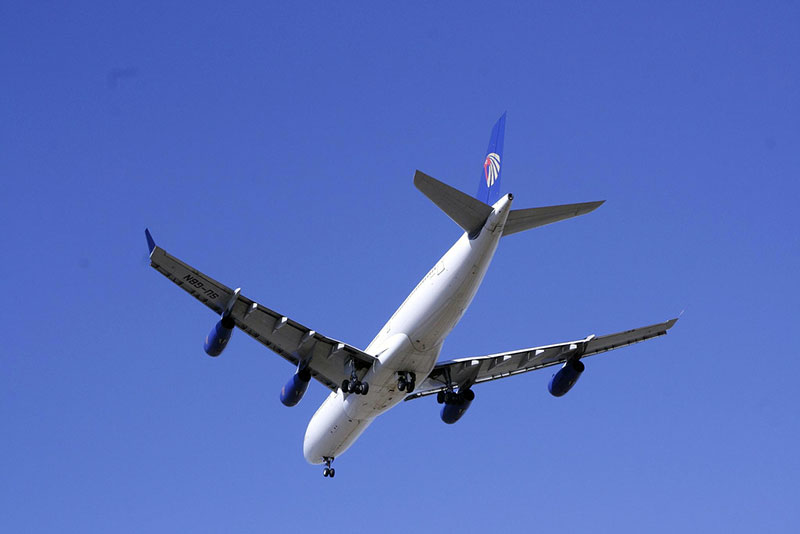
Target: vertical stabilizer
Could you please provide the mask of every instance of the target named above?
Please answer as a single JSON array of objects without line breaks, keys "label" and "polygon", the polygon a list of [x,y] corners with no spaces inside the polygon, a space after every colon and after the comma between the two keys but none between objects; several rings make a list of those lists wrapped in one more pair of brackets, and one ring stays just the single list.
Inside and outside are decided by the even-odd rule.
[{"label": "vertical stabilizer", "polygon": [[484,159],[478,191],[476,198],[486,204],[492,205],[499,199],[500,195],[501,162],[503,151],[503,145],[506,115],[504,112],[492,129],[489,145]]}]

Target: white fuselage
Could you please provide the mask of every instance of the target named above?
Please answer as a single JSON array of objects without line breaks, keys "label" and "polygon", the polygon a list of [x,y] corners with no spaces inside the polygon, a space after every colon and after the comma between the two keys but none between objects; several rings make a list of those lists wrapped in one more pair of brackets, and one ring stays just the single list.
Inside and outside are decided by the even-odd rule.
[{"label": "white fuselage", "polygon": [[396,388],[398,372],[414,372],[419,384],[427,377],[435,365],[444,340],[458,322],[476,294],[495,252],[511,207],[511,195],[505,195],[493,207],[493,211],[478,235],[472,239],[465,233],[436,264],[411,293],[365,350],[369,354],[377,357],[378,361],[362,379],[370,385],[367,395],[345,394],[340,388],[326,399],[309,422],[304,440],[304,457],[312,464],[322,463],[325,458],[334,458],[348,449],[376,417],[402,401],[406,394]]}]

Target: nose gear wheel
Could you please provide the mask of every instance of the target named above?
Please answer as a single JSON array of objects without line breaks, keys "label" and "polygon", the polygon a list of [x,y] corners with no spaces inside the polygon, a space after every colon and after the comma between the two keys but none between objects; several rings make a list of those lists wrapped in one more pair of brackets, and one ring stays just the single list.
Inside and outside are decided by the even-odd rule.
[{"label": "nose gear wheel", "polygon": [[323,470],[323,476],[333,478],[335,475],[335,469],[331,465],[334,458],[332,457],[325,457],[324,459],[326,467]]}]

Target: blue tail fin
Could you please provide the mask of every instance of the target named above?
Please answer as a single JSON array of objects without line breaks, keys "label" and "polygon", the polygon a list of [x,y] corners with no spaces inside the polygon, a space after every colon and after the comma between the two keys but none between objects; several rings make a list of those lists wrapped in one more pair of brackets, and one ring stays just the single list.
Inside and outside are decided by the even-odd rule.
[{"label": "blue tail fin", "polygon": [[478,192],[476,196],[477,199],[489,205],[493,205],[500,197],[501,162],[502,156],[506,114],[504,113],[499,119],[493,127],[488,148],[485,157]]}]

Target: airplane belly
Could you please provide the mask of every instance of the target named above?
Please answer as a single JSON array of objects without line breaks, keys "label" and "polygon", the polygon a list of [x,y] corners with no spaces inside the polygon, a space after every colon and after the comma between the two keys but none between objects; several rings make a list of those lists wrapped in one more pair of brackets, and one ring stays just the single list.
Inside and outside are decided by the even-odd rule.
[{"label": "airplane belly", "polygon": [[381,332],[384,336],[401,332],[408,335],[415,349],[420,352],[425,352],[440,344],[456,325],[471,302],[485,274],[500,237],[500,233],[484,231],[478,238],[471,240],[465,235],[456,243],[419,284]]},{"label": "airplane belly", "polygon": [[362,379],[369,384],[370,389],[368,395],[347,395],[343,403],[344,409],[348,416],[354,419],[371,419],[393,407],[405,398],[407,393],[397,390],[397,375],[398,371],[414,372],[420,382],[430,373],[434,366],[438,356],[440,347],[424,352],[416,351],[406,334],[395,334],[389,338],[378,355],[379,364],[371,370]]},{"label": "airplane belly", "polygon": [[334,458],[345,452],[357,439],[371,423],[373,419],[355,419],[348,416],[343,405],[343,396],[341,390],[336,393],[332,393],[320,407],[310,421],[304,438],[303,449],[304,456],[310,464],[322,464],[325,458]]}]

